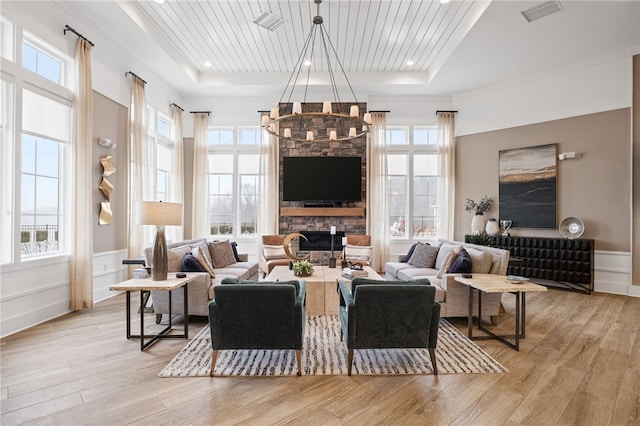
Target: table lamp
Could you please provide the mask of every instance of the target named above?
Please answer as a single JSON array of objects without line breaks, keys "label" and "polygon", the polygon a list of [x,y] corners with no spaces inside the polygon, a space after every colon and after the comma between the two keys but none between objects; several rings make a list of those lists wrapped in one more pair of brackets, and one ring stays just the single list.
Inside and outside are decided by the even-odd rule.
[{"label": "table lamp", "polygon": [[329,259],[329,268],[335,268],[336,266],[336,260],[334,256],[334,237],[336,234],[336,226],[331,226],[330,228],[331,248],[331,256]]},{"label": "table lamp", "polygon": [[152,259],[152,281],[162,281],[167,279],[168,265],[168,260],[166,240],[164,227],[168,225],[179,226],[182,222],[182,204],[178,203],[145,201],[142,204],[141,214],[142,224],[149,225],[156,225],[156,235]]}]

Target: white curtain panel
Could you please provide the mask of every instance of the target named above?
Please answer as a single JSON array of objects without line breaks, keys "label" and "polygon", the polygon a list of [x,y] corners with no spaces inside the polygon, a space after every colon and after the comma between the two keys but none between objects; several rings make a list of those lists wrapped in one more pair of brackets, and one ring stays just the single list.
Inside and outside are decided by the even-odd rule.
[{"label": "white curtain panel", "polygon": [[272,135],[263,130],[262,135],[260,151],[258,199],[257,226],[257,231],[258,235],[270,235],[277,234],[279,226],[278,219],[279,186],[278,147],[278,140],[276,136]]},{"label": "white curtain panel", "polygon": [[366,226],[367,232],[371,237],[371,242],[373,249],[371,267],[378,272],[382,271],[389,256],[389,246],[388,235],[389,231],[388,208],[387,169],[386,136],[386,113],[372,113],[372,125],[367,148],[367,179]]},{"label": "white curtain panel", "polygon": [[192,214],[192,238],[200,238],[208,236],[211,232],[208,228],[208,172],[208,156],[207,137],[209,113],[195,113],[194,122],[194,144],[193,181]]},{"label": "white curtain panel", "polygon": [[92,167],[93,109],[91,55],[91,44],[80,36],[77,41],[76,53],[77,73],[77,87],[73,107],[73,165],[71,169],[74,184],[73,189],[72,224],[74,237],[72,243],[71,268],[70,307],[72,311],[93,307],[93,266],[92,262],[93,246],[93,186]]},{"label": "white curtain panel", "polygon": [[[171,105],[171,109],[173,124],[173,131],[172,140],[174,145],[172,163],[173,170],[172,177],[170,181],[170,201],[183,204],[183,219],[184,217],[184,199],[183,195],[184,175],[184,166],[183,162],[184,156],[182,130],[182,109],[176,105]],[[168,242],[184,241],[183,225],[179,226],[170,226],[165,229],[166,237]]]},{"label": "white curtain panel", "polygon": [[156,232],[151,226],[143,226],[140,215],[142,202],[153,200],[153,169],[152,158],[153,148],[148,138],[145,118],[146,108],[145,82],[136,76],[131,76],[130,121],[130,139],[129,143],[130,151],[129,211],[128,231],[129,241],[129,257],[138,257],[142,255],[144,247],[151,245],[152,237]]},{"label": "white curtain panel", "polygon": [[454,236],[454,214],[455,180],[455,140],[454,136],[455,126],[455,119],[454,112],[437,112],[439,153],[438,154],[438,172],[439,180],[438,195],[440,207],[436,219],[436,227],[437,237],[446,239],[453,240]]}]

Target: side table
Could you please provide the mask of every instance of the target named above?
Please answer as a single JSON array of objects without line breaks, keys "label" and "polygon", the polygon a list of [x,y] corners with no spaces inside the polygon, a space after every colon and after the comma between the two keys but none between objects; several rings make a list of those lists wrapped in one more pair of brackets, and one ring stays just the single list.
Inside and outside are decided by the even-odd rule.
[{"label": "side table", "polygon": [[[198,276],[194,274],[189,274],[184,278],[177,278],[175,274],[169,274],[167,280],[161,281],[154,281],[150,278],[140,279],[133,279],[108,287],[112,291],[126,291],[126,335],[127,339],[134,338],[140,338],[140,350],[143,351],[162,338],[181,338],[188,339],[188,283],[194,280]],[[169,291],[169,325],[155,335],[146,335],[144,332],[144,305],[151,291],[159,291]],[[169,334],[172,328],[172,311],[171,313],[172,302],[171,291],[182,288],[184,292],[184,327],[183,334]],[[131,291],[140,291],[140,335],[135,335],[131,334]],[[151,339],[145,342],[146,337]]]},{"label": "side table", "polygon": [[[520,338],[525,338],[526,302],[526,292],[542,292],[547,291],[546,287],[529,282],[515,283],[508,282],[506,276],[491,274],[473,274],[472,278],[465,278],[461,276],[454,277],[454,280],[468,286],[469,302],[468,331],[468,337],[473,340],[486,339],[496,339],[519,352],[519,344]],[[513,335],[497,335],[483,326],[481,317],[482,307],[482,293],[510,293],[516,295],[515,332]],[[472,328],[473,320],[473,290],[478,290],[478,326],[479,330],[485,333],[485,336],[473,336]],[[513,343],[506,339],[515,339]]]}]

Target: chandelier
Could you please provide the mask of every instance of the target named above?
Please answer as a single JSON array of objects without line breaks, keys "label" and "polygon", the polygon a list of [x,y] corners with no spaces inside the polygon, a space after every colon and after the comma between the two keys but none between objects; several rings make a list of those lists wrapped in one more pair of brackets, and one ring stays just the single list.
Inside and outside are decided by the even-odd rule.
[{"label": "chandelier", "polygon": [[[270,113],[262,116],[261,125],[268,133],[277,137],[297,141],[310,141],[323,142],[351,140],[363,136],[368,132],[371,121],[371,114],[360,110],[360,106],[333,45],[323,24],[323,19],[320,15],[320,5],[323,0],[314,0],[317,6],[317,14],[313,19],[313,24],[307,36],[302,50],[281,96],[278,106],[271,108]],[[327,100],[322,101],[322,109],[306,101],[311,72],[310,59],[314,57],[314,51],[316,43],[320,44],[320,55],[324,54],[334,102]],[[334,67],[341,72],[354,100],[353,102],[341,102]],[[327,135],[315,135],[309,124],[319,118],[327,124]],[[303,66],[307,66],[306,79],[303,87],[297,83],[303,74]],[[303,91],[302,100],[292,102],[293,95]],[[333,66],[331,59],[332,55],[335,60]]]}]

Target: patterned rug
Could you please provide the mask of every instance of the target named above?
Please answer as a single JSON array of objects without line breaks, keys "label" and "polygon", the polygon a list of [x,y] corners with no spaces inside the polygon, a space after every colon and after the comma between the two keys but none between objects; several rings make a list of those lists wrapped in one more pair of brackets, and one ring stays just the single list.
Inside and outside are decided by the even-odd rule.
[{"label": "patterned rug", "polygon": [[[303,375],[347,375],[347,351],[346,344],[340,340],[340,324],[337,316],[308,316],[302,355]],[[480,373],[503,373],[508,371],[489,355],[448,322],[441,318],[436,353],[439,374]],[[226,350],[219,353],[215,372],[215,376],[276,376],[296,374],[295,352],[291,350]],[[376,350],[355,350],[352,374],[434,374],[427,349],[378,349]],[[212,353],[208,324],[195,336],[159,374],[159,377],[209,377],[211,357]]]}]

